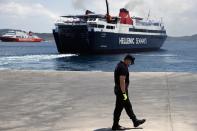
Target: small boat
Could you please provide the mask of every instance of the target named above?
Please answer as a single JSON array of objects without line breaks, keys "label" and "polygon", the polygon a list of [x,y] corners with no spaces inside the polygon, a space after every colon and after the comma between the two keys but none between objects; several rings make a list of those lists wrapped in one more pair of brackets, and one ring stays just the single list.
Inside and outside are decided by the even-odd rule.
[{"label": "small boat", "polygon": [[34,34],[32,33],[34,32],[29,31],[31,32],[27,32],[19,30],[11,30],[9,31],[0,37],[0,40],[4,42],[40,42],[44,40],[41,38],[40,38]]}]

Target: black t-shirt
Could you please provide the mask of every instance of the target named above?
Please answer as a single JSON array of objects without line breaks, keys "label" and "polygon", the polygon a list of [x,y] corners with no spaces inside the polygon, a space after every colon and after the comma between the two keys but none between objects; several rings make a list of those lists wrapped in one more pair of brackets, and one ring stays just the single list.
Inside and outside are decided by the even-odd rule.
[{"label": "black t-shirt", "polygon": [[117,64],[117,65],[114,72],[114,78],[115,84],[116,86],[120,86],[120,76],[123,76],[121,75],[126,76],[125,83],[128,88],[129,82],[129,71],[127,65],[125,65],[125,63],[121,61]]}]

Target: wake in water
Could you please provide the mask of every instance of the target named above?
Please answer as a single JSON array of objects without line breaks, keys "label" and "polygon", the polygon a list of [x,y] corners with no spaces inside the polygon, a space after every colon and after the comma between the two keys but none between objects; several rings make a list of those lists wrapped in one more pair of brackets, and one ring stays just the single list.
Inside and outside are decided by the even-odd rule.
[{"label": "wake in water", "polygon": [[48,60],[60,58],[65,58],[67,57],[78,56],[74,54],[58,54],[56,55],[33,55],[17,56],[12,56],[4,57],[0,57],[0,66],[7,64],[23,63],[39,62],[41,62],[45,60]]},{"label": "wake in water", "polygon": [[140,56],[144,56],[157,57],[176,57],[178,55],[172,54],[134,54]]},{"label": "wake in water", "polygon": [[[21,70],[41,70],[76,71],[108,71],[112,72],[117,63],[123,58],[124,58],[125,54],[100,55],[85,55],[63,54],[56,54],[58,53],[56,48],[55,43],[36,43],[38,44],[30,43],[0,43],[0,70],[8,69]],[[133,54],[136,58],[135,65],[131,66],[130,69],[131,71],[150,72],[164,72],[168,71],[173,72],[197,72],[197,59],[196,54],[197,50],[197,46],[196,42],[185,42],[167,41],[164,45],[163,49],[158,51],[150,52],[144,52]]]}]

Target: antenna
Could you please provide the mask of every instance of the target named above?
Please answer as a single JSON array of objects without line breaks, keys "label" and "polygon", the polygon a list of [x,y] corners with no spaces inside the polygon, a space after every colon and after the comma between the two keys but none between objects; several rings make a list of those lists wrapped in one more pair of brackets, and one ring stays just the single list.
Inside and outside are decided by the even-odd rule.
[{"label": "antenna", "polygon": [[161,17],[161,23],[163,23],[163,17]]},{"label": "antenna", "polygon": [[149,8],[148,17],[147,15],[147,20],[149,20],[151,11],[150,10]]}]

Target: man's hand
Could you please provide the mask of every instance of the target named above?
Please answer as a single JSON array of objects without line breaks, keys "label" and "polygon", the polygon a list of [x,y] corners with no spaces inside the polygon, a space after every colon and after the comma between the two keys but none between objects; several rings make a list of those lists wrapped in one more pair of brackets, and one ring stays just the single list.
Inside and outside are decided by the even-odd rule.
[{"label": "man's hand", "polygon": [[123,94],[124,99],[122,100],[126,101],[128,98],[126,93],[123,93]]}]

